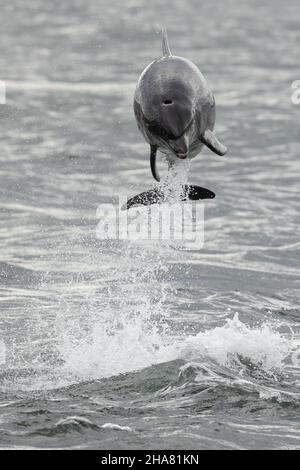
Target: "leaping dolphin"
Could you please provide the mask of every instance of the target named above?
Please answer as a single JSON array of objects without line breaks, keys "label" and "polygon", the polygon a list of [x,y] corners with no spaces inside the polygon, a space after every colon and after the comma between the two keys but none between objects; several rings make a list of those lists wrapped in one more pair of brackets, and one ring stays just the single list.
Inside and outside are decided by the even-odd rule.
[{"label": "leaping dolphin", "polygon": [[[156,164],[157,150],[165,154],[170,166],[174,165],[177,159],[194,158],[202,149],[204,145],[217,154],[222,156],[226,154],[227,148],[219,141],[214,133],[214,129],[216,114],[214,96],[207,82],[195,64],[184,58],[172,55],[169,47],[166,30],[162,31],[162,45],[163,57],[152,62],[142,73],[138,81],[134,98],[134,111],[137,124],[139,129],[150,146],[150,164],[153,177],[159,182],[160,179]],[[136,196],[128,201],[127,208],[140,204],[146,205],[164,201],[164,196],[159,189],[154,189]],[[206,189],[195,186],[184,186],[182,199],[202,199],[215,197],[214,193]]]}]

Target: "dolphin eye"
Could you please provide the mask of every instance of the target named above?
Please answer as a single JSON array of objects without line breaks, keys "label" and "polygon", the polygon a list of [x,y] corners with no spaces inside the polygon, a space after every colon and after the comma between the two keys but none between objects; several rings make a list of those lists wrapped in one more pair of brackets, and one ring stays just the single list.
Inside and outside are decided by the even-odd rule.
[{"label": "dolphin eye", "polygon": [[170,105],[174,102],[170,99],[166,99],[168,100],[164,100],[163,103],[165,105]]}]

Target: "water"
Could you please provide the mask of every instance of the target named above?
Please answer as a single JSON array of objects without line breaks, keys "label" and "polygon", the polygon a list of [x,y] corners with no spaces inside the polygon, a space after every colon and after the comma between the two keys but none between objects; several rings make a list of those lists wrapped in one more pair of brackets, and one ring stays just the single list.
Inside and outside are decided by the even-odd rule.
[{"label": "water", "polygon": [[[138,448],[209,449],[300,448],[299,219],[299,107],[291,103],[291,83],[299,78],[299,2],[217,0],[200,3],[196,1],[148,2],[144,1],[108,2],[91,0],[67,2],[31,0],[26,3],[14,0],[1,6],[0,74],[7,87],[7,105],[0,105],[1,133],[0,198],[1,202],[0,249],[1,308],[0,325],[0,448]],[[192,162],[190,182],[212,189],[218,196],[205,204],[205,248],[184,251],[172,243],[97,240],[97,205],[110,201],[118,193],[133,195],[152,186],[147,147],[134,122],[132,102],[135,83],[141,70],[160,53],[160,20],[168,28],[171,51],[195,61],[214,88],[217,105],[217,132],[230,151],[227,158],[219,158],[206,150]],[[160,172],[166,174],[166,165],[159,162]]]}]

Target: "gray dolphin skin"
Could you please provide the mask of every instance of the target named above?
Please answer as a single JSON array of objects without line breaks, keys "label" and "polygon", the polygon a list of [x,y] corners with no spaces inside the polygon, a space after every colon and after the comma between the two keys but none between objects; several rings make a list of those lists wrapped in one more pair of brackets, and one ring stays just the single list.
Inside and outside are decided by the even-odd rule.
[{"label": "gray dolphin skin", "polygon": [[217,154],[222,156],[226,154],[227,148],[219,142],[213,131],[216,117],[214,96],[207,82],[195,64],[184,58],[172,55],[169,47],[166,30],[163,30],[163,38],[162,43],[163,57],[152,62],[142,73],[138,81],[134,98],[134,111],[138,127],[145,139],[150,145],[150,160],[152,175],[157,181],[161,181],[156,166],[156,155],[158,150],[165,154],[171,164],[177,159],[194,158],[202,149],[204,145]]},{"label": "gray dolphin skin", "polygon": [[[134,111],[137,124],[139,129],[150,146],[150,165],[152,174],[156,181],[160,181],[156,163],[157,150],[165,154],[170,166],[175,165],[177,159],[194,158],[202,149],[204,145],[217,154],[222,156],[226,154],[227,148],[221,144],[214,133],[214,129],[216,114],[214,96],[208,84],[198,68],[190,61],[184,58],[172,55],[169,46],[165,28],[162,32],[162,45],[163,57],[152,62],[142,73],[138,81],[134,98]],[[154,188],[130,199],[124,209],[140,205],[148,205],[166,202],[167,198],[159,188]],[[183,185],[181,201],[191,200],[210,199],[215,197],[214,193],[207,189],[192,185]]]}]

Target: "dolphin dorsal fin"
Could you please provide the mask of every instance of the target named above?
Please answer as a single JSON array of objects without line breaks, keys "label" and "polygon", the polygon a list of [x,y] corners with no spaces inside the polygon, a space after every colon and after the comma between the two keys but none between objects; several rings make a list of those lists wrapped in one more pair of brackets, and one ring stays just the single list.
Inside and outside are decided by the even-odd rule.
[{"label": "dolphin dorsal fin", "polygon": [[170,49],[168,41],[167,32],[168,31],[164,28],[162,28],[162,49],[163,55],[164,57],[168,57],[172,55]]}]

